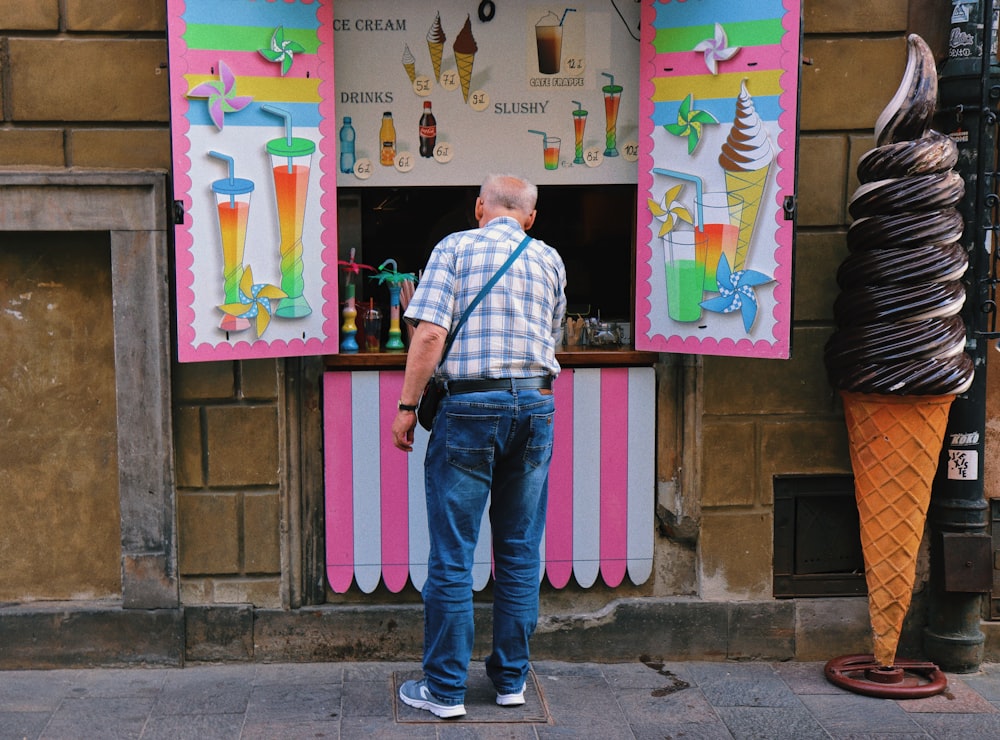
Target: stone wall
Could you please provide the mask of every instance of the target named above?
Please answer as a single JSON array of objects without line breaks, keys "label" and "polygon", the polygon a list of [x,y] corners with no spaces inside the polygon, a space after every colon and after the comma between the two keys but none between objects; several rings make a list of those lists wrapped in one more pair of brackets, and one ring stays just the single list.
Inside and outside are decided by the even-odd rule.
[{"label": "stone wall", "polygon": [[[684,401],[661,404],[659,423],[661,451],[658,467],[662,529],[657,544],[655,583],[643,592],[657,596],[689,594],[712,600],[770,599],[771,593],[774,475],[850,472],[842,412],[826,381],[821,350],[831,330],[835,269],[845,254],[846,202],[855,185],[853,165],[870,146],[873,121],[897,86],[905,61],[905,34],[911,30],[940,41],[950,5],[947,0],[886,0],[864,4],[847,0],[805,0],[793,343],[793,358],[786,362],[724,358],[663,358],[660,392]],[[109,168],[170,169],[165,1],[156,0],[0,0],[0,167],[26,169]],[[283,473],[285,442],[284,361],[173,365],[180,585],[184,604],[250,603],[263,607],[286,607],[288,569],[296,568],[282,538],[288,526]],[[677,456],[676,439],[696,449],[697,455]]]},{"label": "stone wall", "polygon": [[155,0],[0,0],[0,167],[18,167],[167,169],[170,165],[169,112],[165,1]]},{"label": "stone wall", "polygon": [[174,369],[174,419],[178,497],[179,562],[182,604],[245,603],[268,607],[281,607],[281,534],[279,402],[278,362],[274,360],[248,361],[177,365]]}]

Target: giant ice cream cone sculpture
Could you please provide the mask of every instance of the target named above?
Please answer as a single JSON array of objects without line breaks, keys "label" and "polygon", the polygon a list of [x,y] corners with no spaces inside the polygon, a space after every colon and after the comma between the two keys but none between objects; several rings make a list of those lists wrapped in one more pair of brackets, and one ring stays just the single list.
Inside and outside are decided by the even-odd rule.
[{"label": "giant ice cream cone sculpture", "polygon": [[950,139],[928,128],[936,104],[937,78],[932,54],[919,35],[908,38],[908,63],[903,83],[876,123],[876,148],[863,155],[857,168],[861,184],[848,207],[854,220],[848,232],[849,255],[836,274],[842,291],[834,306],[837,330],[826,345],[825,360],[830,380],[842,393],[859,514],[876,663],[892,667],[914,584],[917,552],[921,542],[931,490],[952,400],[971,385],[975,368],[965,351],[965,326],[959,315],[966,296],[961,279],[969,264],[961,244],[962,220],[955,207],[964,193],[964,182],[952,169],[957,160],[957,148]]},{"label": "giant ice cream cone sculpture", "polygon": [[743,203],[741,220],[733,268],[740,271],[744,267],[766,187],[774,153],[764,124],[755,110],[755,106],[743,79],[737,101],[734,123],[720,154],[719,162],[725,173],[726,189],[729,194],[742,198]]},{"label": "giant ice cream cone sculpture", "polygon": [[478,47],[471,31],[471,21],[467,14],[467,18],[453,45],[454,52],[464,99],[467,104],[469,97],[472,71],[475,57]]},{"label": "giant ice cream cone sculpture", "polygon": [[426,39],[432,63],[435,79],[440,82],[441,67],[443,50],[446,37],[443,31],[440,20],[440,15],[438,12],[427,34]]}]

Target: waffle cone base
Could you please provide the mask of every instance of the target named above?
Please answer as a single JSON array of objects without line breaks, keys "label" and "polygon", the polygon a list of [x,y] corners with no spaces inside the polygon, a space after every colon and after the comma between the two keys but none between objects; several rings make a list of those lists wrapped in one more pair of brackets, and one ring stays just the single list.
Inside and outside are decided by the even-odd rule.
[{"label": "waffle cone base", "polygon": [[917,555],[923,534],[932,483],[937,467],[953,396],[896,396],[842,392],[850,449],[869,597],[869,613],[873,631],[875,661],[880,665],[892,667],[903,624],[912,597]]},{"label": "waffle cone base", "polygon": [[456,52],[455,55],[463,97],[467,104],[470,92],[471,76],[475,58],[475,54],[460,53]]}]

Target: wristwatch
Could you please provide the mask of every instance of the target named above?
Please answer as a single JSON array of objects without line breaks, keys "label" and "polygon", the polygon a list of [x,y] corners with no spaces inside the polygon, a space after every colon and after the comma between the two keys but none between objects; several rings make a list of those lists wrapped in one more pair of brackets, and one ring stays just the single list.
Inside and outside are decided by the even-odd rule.
[{"label": "wristwatch", "polygon": [[413,412],[417,411],[417,405],[413,405],[405,404],[399,399],[397,406],[398,410],[402,411]]}]

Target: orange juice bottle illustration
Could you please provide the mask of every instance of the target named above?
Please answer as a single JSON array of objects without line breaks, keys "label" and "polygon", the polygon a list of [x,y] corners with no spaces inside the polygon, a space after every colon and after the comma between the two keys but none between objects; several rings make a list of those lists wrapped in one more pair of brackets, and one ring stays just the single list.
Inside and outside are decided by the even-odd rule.
[{"label": "orange juice bottle illustration", "polygon": [[396,154],[396,133],[391,111],[384,112],[379,135],[380,147],[380,163],[384,166],[393,166]]}]

